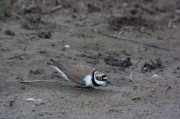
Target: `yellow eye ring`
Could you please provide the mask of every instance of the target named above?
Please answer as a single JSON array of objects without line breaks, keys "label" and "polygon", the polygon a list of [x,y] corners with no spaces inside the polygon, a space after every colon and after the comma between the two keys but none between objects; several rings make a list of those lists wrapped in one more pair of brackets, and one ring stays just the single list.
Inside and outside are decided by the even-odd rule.
[{"label": "yellow eye ring", "polygon": [[101,75],[99,78],[98,76],[98,80],[102,80],[102,79]]}]

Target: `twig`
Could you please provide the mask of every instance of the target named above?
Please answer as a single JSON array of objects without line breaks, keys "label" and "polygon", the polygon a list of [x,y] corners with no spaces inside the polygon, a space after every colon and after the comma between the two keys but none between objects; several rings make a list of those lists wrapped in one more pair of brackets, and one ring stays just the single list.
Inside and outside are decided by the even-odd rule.
[{"label": "twig", "polygon": [[143,43],[139,41],[131,39],[124,37],[119,37],[111,36],[104,34],[101,35],[111,38],[120,40],[124,40],[132,42],[139,44],[141,44],[147,46],[153,47],[159,49],[161,49],[169,51],[169,49],[163,48],[158,46],[145,43]]},{"label": "twig", "polygon": [[8,58],[9,59],[19,58],[26,55],[26,53],[22,53],[24,54],[21,54]]},{"label": "twig", "polygon": [[61,4],[53,8],[52,9],[45,12],[42,12],[42,14],[45,14],[57,11],[58,10],[64,6]]},{"label": "twig", "polygon": [[59,5],[51,9],[49,12],[54,12],[60,9],[61,7],[62,9],[62,4]]},{"label": "twig", "polygon": [[18,35],[37,35],[41,33],[39,33],[21,33]]},{"label": "twig", "polygon": [[175,18],[169,21],[168,28],[170,28],[172,23],[172,22],[177,21],[180,17],[180,16],[177,16],[176,14]]},{"label": "twig", "polygon": [[20,81],[20,83],[33,83],[40,82],[44,82],[57,83],[59,81],[53,80],[22,80],[24,81]]},{"label": "twig", "polygon": [[153,62],[153,60],[145,55],[143,53],[142,57],[143,56],[150,60],[150,62]]}]

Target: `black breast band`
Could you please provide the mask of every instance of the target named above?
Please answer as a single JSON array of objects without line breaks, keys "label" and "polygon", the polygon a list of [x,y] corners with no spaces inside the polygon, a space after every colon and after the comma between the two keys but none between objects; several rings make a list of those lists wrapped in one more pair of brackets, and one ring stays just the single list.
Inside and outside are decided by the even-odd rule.
[{"label": "black breast band", "polygon": [[94,77],[95,79],[95,72],[98,70],[94,70],[92,74],[92,79],[91,79],[94,86],[102,86],[96,83]]}]

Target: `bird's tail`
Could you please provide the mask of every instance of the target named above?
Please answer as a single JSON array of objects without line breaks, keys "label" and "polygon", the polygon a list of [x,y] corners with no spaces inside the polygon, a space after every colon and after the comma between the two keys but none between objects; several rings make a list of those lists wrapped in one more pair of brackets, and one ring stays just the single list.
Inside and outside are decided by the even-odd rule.
[{"label": "bird's tail", "polygon": [[59,66],[59,63],[52,59],[49,60],[53,62],[53,65],[57,66],[58,64]]},{"label": "bird's tail", "polygon": [[58,62],[54,61],[56,60],[51,59],[49,60],[53,63],[48,62],[44,62],[48,65],[55,66],[59,65],[58,64]]}]

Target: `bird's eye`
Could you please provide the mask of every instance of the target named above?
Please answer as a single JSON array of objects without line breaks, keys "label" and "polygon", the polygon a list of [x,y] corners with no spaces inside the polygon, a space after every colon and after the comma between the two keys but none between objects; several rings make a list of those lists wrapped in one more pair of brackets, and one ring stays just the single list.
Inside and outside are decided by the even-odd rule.
[{"label": "bird's eye", "polygon": [[99,75],[98,80],[102,80],[102,77],[100,76]]}]

